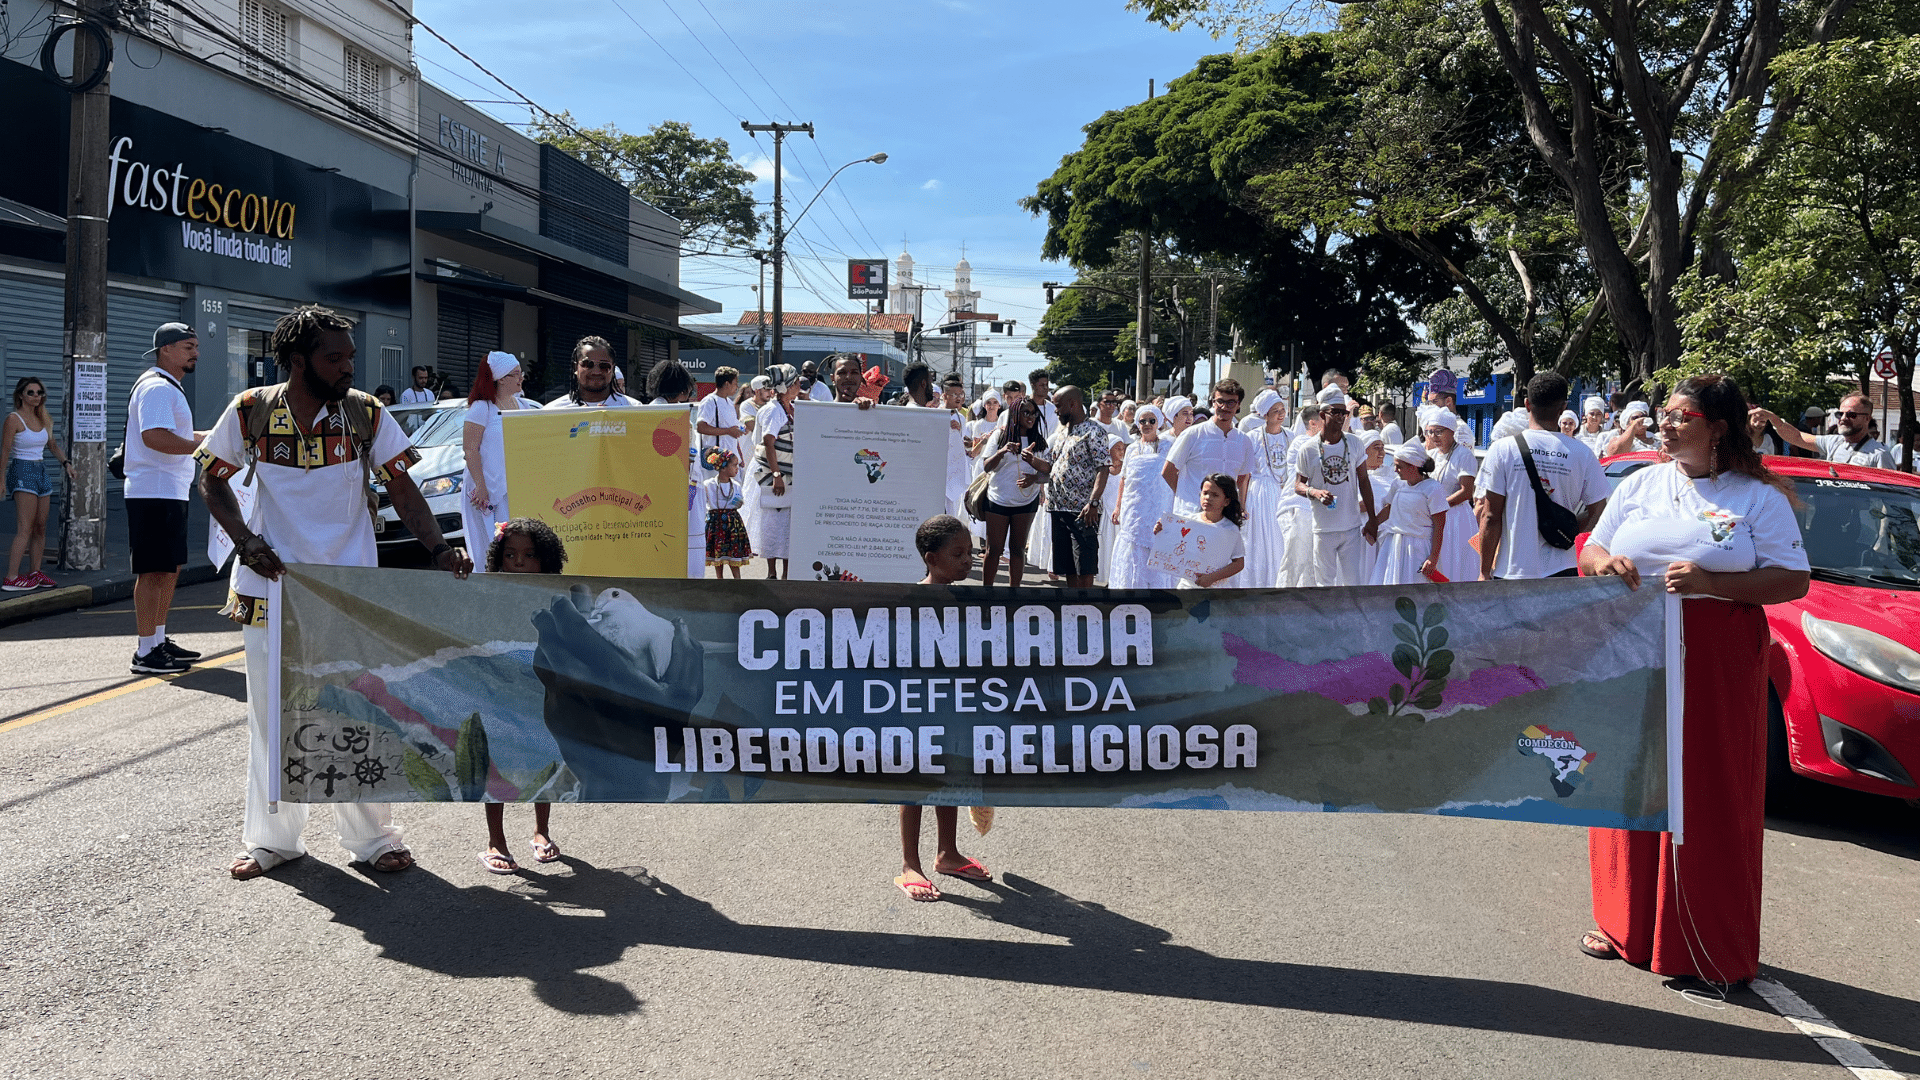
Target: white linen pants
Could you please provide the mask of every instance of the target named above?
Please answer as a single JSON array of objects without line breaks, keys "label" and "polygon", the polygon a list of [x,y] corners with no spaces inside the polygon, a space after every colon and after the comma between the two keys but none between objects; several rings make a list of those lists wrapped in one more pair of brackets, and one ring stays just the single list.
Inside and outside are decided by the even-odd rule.
[{"label": "white linen pants", "polygon": [[1316,532],[1312,533],[1313,553],[1312,586],[1323,587],[1358,585],[1367,584],[1369,547],[1359,527],[1344,532]]},{"label": "white linen pants", "polygon": [[[311,809],[310,804],[281,801],[275,813],[268,810],[268,776],[280,766],[279,747],[270,745],[261,704],[267,697],[266,671],[278,660],[269,655],[267,628],[248,626],[242,628],[247,667],[249,746],[248,771],[242,842],[247,851],[264,848],[291,860],[308,852],[302,835]],[[335,803],[333,807],[340,845],[358,862],[371,862],[390,850],[405,850],[401,830],[392,824],[390,803]]]}]

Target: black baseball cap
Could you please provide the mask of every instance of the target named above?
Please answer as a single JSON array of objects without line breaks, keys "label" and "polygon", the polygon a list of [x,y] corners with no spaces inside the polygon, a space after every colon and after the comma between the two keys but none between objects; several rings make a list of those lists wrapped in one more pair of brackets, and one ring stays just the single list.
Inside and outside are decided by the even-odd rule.
[{"label": "black baseball cap", "polygon": [[142,355],[153,355],[161,348],[185,340],[197,340],[197,333],[191,326],[180,322],[168,322],[158,327],[153,334],[153,346]]}]

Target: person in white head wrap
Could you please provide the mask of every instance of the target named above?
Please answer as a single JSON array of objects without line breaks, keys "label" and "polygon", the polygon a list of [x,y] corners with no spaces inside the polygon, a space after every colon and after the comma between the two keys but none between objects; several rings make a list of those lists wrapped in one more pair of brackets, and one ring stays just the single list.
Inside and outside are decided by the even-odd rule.
[{"label": "person in white head wrap", "polygon": [[1439,572],[1452,582],[1477,581],[1479,577],[1479,555],[1470,542],[1478,531],[1473,504],[1478,464],[1472,448],[1457,439],[1459,420],[1450,409],[1438,409],[1427,416],[1425,449],[1433,460],[1432,478],[1445,492],[1449,507]]},{"label": "person in white head wrap", "polygon": [[[488,352],[484,365],[476,372],[463,427],[463,454],[466,468],[461,480],[461,517],[468,550],[484,552],[493,539],[496,526],[508,519],[508,489],[501,428],[501,413],[520,409],[519,395],[524,383],[524,371],[518,359],[508,351]],[[484,560],[476,560],[475,572],[484,572]]]},{"label": "person in white head wrap", "polygon": [[[989,439],[998,427],[1003,415],[1004,397],[999,389],[989,387],[982,395],[964,429],[964,446],[969,459],[969,486],[981,471],[981,465],[985,458]],[[984,544],[986,536],[985,522],[970,515],[964,517],[977,545]]]},{"label": "person in white head wrap", "polygon": [[1375,520],[1379,528],[1378,554],[1369,582],[1375,585],[1410,585],[1435,580],[1446,531],[1450,524],[1446,493],[1429,475],[1435,466],[1427,451],[1418,442],[1408,442],[1395,449],[1392,460],[1396,477],[1387,488]]},{"label": "person in white head wrap", "polygon": [[[1385,444],[1383,435],[1378,430],[1365,430],[1354,433],[1362,445],[1364,457],[1362,465],[1374,493],[1376,513],[1384,512],[1383,494],[1395,478],[1390,452],[1392,448]],[[1370,580],[1373,567],[1379,556],[1379,538],[1376,529],[1366,551],[1367,573]]]},{"label": "person in white head wrap", "polygon": [[1659,443],[1648,403],[1642,400],[1635,400],[1627,403],[1618,415],[1616,429],[1609,431],[1607,443],[1596,453],[1597,458],[1645,450],[1658,450]]},{"label": "person in white head wrap", "polygon": [[1369,558],[1368,544],[1373,535],[1374,501],[1370,478],[1364,470],[1364,451],[1360,439],[1344,430],[1353,405],[1342,389],[1332,384],[1315,395],[1323,424],[1319,436],[1302,448],[1296,467],[1296,492],[1309,500],[1313,550],[1312,586],[1327,587],[1365,584]]},{"label": "person in white head wrap", "polygon": [[[1254,397],[1250,406],[1249,415],[1239,422],[1239,429],[1251,437],[1267,427],[1267,414],[1276,403],[1284,405],[1284,401],[1272,387],[1265,387]],[[1283,407],[1282,414],[1282,426],[1285,427],[1285,412]]]},{"label": "person in white head wrap", "polygon": [[794,401],[802,393],[799,373],[791,364],[773,364],[768,373],[775,396],[760,409],[756,426],[759,443],[752,473],[758,507],[755,518],[754,551],[767,560],[767,578],[785,578],[790,568],[790,535],[792,515],[793,444],[792,440]]},{"label": "person in white head wrap", "polygon": [[1489,445],[1518,434],[1528,429],[1528,418],[1525,414],[1516,410],[1505,414],[1496,421],[1489,436]]},{"label": "person in white head wrap", "polygon": [[1184,396],[1175,396],[1168,399],[1160,409],[1167,420],[1161,434],[1162,439],[1176,439],[1194,421],[1194,408],[1192,399]]},{"label": "person in white head wrap", "polygon": [[1570,436],[1576,436],[1579,425],[1579,417],[1571,409],[1562,411],[1557,424],[1561,432]]},{"label": "person in white head wrap", "polygon": [[1261,424],[1247,433],[1254,449],[1246,506],[1247,519],[1243,531],[1246,562],[1235,584],[1248,588],[1277,588],[1288,548],[1288,525],[1292,510],[1288,498],[1292,491],[1292,435],[1286,427],[1286,405],[1279,395],[1269,387],[1254,398],[1252,419]]},{"label": "person in white head wrap", "polygon": [[1583,414],[1582,423],[1575,437],[1598,456],[1603,454],[1606,442],[1610,437],[1607,430],[1607,404],[1604,398],[1593,394],[1582,401]]},{"label": "person in white head wrap", "polygon": [[1300,588],[1313,586],[1312,535],[1312,514],[1309,500],[1298,493],[1296,483],[1298,462],[1303,449],[1318,438],[1322,428],[1319,402],[1309,399],[1299,409],[1294,423],[1288,430],[1291,437],[1287,452],[1286,487],[1279,509],[1280,521],[1285,537],[1285,552],[1277,585],[1282,588]]},{"label": "person in white head wrap", "polygon": [[1118,480],[1119,491],[1113,517],[1115,529],[1107,585],[1114,589],[1172,588],[1177,584],[1172,575],[1145,565],[1153,542],[1153,529],[1161,517],[1171,512],[1173,494],[1161,477],[1163,463],[1173,440],[1162,434],[1166,416],[1160,407],[1145,403],[1137,407],[1134,417],[1139,436],[1126,447]]}]

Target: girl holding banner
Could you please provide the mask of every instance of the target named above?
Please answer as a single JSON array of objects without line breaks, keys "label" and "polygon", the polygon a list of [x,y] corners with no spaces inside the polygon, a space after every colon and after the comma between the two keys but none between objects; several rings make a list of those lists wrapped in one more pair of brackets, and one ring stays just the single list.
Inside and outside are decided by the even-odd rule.
[{"label": "girl holding banner", "polygon": [[1582,575],[1618,575],[1637,590],[1645,579],[1680,597],[1684,650],[1683,845],[1667,833],[1590,830],[1590,853],[1595,929],[1581,938],[1581,950],[1599,959],[1624,959],[1662,975],[1698,978],[1723,988],[1751,981],[1759,966],[1768,692],[1767,651],[1770,635],[1763,605],[1789,602],[1807,594],[1811,573],[1786,482],[1764,466],[1747,433],[1747,402],[1734,380],[1712,373],[1680,382],[1659,418],[1664,461],[1628,476],[1609,500],[1580,557]]},{"label": "girl holding banner", "polygon": [[[476,373],[463,428],[463,451],[466,468],[461,484],[466,496],[460,506],[466,546],[474,550],[491,541],[497,525],[507,519],[508,499],[501,413],[519,409],[518,395],[524,382],[524,372],[517,358],[505,351],[491,351]],[[483,572],[485,568],[477,565],[474,572]]]}]

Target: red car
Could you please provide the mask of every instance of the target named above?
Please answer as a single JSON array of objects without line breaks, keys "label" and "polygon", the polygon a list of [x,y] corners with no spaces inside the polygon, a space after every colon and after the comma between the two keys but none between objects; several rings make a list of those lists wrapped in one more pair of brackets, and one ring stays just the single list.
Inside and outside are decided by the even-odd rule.
[{"label": "red car", "polygon": [[[1768,781],[1770,796],[1786,796],[1796,776],[1874,794],[1920,802],[1920,617],[1920,476],[1799,457],[1767,457],[1767,466],[1792,481],[1801,504],[1796,510],[1812,570],[1811,590],[1803,599],[1767,608],[1771,631]],[[1610,484],[1658,460],[1656,453],[1640,452],[1602,459]]]}]

